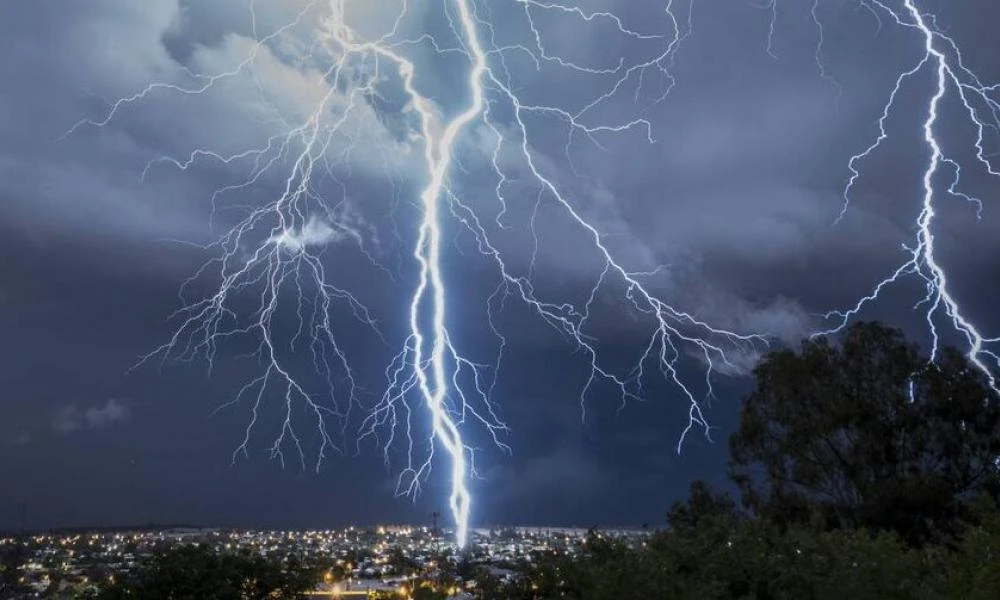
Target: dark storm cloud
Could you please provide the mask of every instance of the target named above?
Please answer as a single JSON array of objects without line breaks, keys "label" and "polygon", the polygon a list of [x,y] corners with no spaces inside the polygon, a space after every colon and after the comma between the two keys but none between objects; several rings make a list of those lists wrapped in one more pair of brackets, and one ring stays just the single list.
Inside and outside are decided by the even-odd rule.
[{"label": "dark storm cloud", "polygon": [[[0,527],[16,519],[15,502],[28,500],[39,525],[149,519],[204,523],[292,525],[421,518],[443,497],[436,478],[416,506],[390,499],[383,485],[389,475],[372,447],[355,460],[333,459],[320,476],[276,469],[258,443],[248,460],[229,468],[229,456],[247,424],[239,406],[209,418],[255,370],[252,361],[221,362],[210,380],[202,363],[153,365],[125,375],[138,358],[167,339],[178,285],[207,255],[169,240],[210,241],[209,200],[213,190],[239,182],[247,169],[203,160],[184,173],[167,162],[151,162],[165,156],[183,160],[201,146],[225,155],[263,144],[276,130],[275,114],[300,120],[324,89],[313,62],[295,59],[309,43],[310,20],[257,63],[259,82],[237,78],[202,98],[160,90],[123,109],[106,128],[82,127],[63,137],[80,119],[101,119],[115,98],[128,97],[155,81],[188,85],[191,74],[230,70],[248,51],[251,20],[247,1],[105,0],[74,2],[39,0],[0,7],[0,245],[0,328],[4,332],[0,411],[0,487],[18,492],[0,501]],[[653,145],[639,132],[597,136],[602,148],[576,136],[566,157],[566,127],[557,120],[540,119],[532,145],[540,164],[631,269],[664,267],[649,283],[672,301],[720,326],[765,331],[789,343],[818,325],[816,314],[851,303],[904,258],[899,245],[911,241],[920,192],[916,170],[926,155],[914,126],[930,81],[916,79],[888,126],[893,144],[870,159],[845,219],[835,226],[849,157],[875,139],[877,118],[897,73],[913,64],[920,41],[909,32],[881,27],[852,1],[821,2],[827,39],[821,56],[828,81],[814,61],[817,33],[805,3],[783,3],[771,58],[765,52],[769,13],[748,2],[694,3],[694,33],[685,40],[672,71],[677,85],[660,104],[639,107],[624,97],[591,117],[615,121],[638,108],[653,126]],[[722,478],[725,445],[693,437],[680,458],[672,454],[687,411],[673,389],[653,384],[650,402],[625,406],[603,389],[586,398],[589,418],[582,423],[578,394],[587,378],[577,355],[521,307],[500,316],[511,342],[498,391],[515,453],[484,452],[478,517],[486,522],[560,519],[551,506],[570,487],[588,500],[565,520],[581,523],[656,519],[693,477]],[[345,214],[386,263],[394,266],[414,234],[405,200],[395,230],[386,223],[384,206],[420,183],[414,142],[400,135],[404,118],[377,120],[378,108],[367,104],[358,131],[367,141],[343,167],[356,178]],[[1000,214],[989,205],[991,187],[973,172],[971,180],[988,201],[982,222],[964,200],[943,198],[938,234],[955,291],[987,332],[1000,329],[990,301],[997,294]],[[587,292],[601,270],[585,236],[549,201],[540,210],[539,287],[576,297]],[[376,304],[393,336],[410,281],[404,276],[394,286],[346,253],[349,243],[317,222],[294,239],[330,245],[331,272]],[[581,63],[606,67],[649,50],[651,45],[604,37],[599,26],[542,16],[550,49]],[[938,2],[942,23],[967,47],[966,60],[991,81],[1000,73],[987,28],[1000,10],[984,4],[972,10]],[[574,105],[593,95],[608,79],[537,72],[526,56],[510,56],[526,99]],[[452,257],[463,293],[454,304],[470,342],[488,338],[476,294],[495,285],[496,273],[472,257],[470,239],[457,237],[466,257]],[[616,7],[628,25],[640,30],[665,26],[661,3],[591,2],[596,9]],[[723,380],[709,416],[723,434],[732,425],[743,380]],[[913,281],[871,313],[905,326],[918,319],[909,310],[921,287]],[[260,36],[293,18],[303,2],[255,2]],[[619,316],[608,326],[610,354],[631,356],[642,324]],[[493,140],[482,126],[463,143],[462,167],[481,174]],[[265,202],[279,192],[280,175],[225,199],[232,204]],[[464,82],[441,69],[422,82],[449,105]],[[522,229],[506,240],[513,267],[524,270],[533,245]],[[492,211],[492,180],[462,182],[480,209]],[[384,356],[360,354],[369,389],[381,382]],[[395,186],[382,183],[382,149],[401,154]],[[386,20],[374,3],[352,4],[373,31]],[[606,316],[620,314],[621,294],[612,290],[598,299]],[[521,24],[499,34],[498,43],[516,43],[529,33]],[[538,190],[522,181],[512,185],[510,197],[535,199]],[[971,140],[967,128],[948,140],[957,149]],[[511,207],[512,220],[530,214],[530,202]],[[524,165],[505,155],[513,171],[524,177]],[[623,504],[635,497],[635,515]]]},{"label": "dark storm cloud", "polygon": [[569,440],[561,440],[560,445],[547,453],[532,457],[519,465],[501,465],[486,471],[483,475],[490,484],[491,493],[488,500],[489,512],[496,513],[495,519],[509,518],[518,512],[518,507],[533,506],[552,506],[546,515],[538,514],[538,520],[556,524],[572,524],[584,517],[579,513],[579,506],[569,507],[564,506],[567,490],[571,490],[576,498],[595,498],[601,490],[613,485],[614,479],[581,445]]},{"label": "dark storm cloud", "polygon": [[24,446],[28,444],[32,439],[30,434],[26,432],[22,432],[15,434],[9,438],[9,444],[16,447],[20,446]]},{"label": "dark storm cloud", "polygon": [[129,416],[129,410],[126,404],[117,399],[109,399],[105,404],[83,408],[75,404],[67,404],[58,407],[51,423],[53,430],[58,433],[65,434],[87,429],[100,429],[126,421]]},{"label": "dark storm cloud", "polygon": [[[844,202],[841,193],[848,174],[848,158],[871,143],[877,134],[876,120],[900,70],[916,63],[920,40],[889,28],[879,28],[871,15],[848,3],[827,3],[821,14],[829,18],[821,68],[835,81],[824,79],[814,57],[817,32],[806,5],[786,7],[774,41],[777,60],[760,51],[766,42],[760,33],[770,15],[748,4],[710,11],[702,6],[694,35],[686,40],[675,67],[676,89],[649,115],[659,142],[647,147],[637,135],[600,137],[601,149],[578,137],[567,160],[562,156],[565,137],[541,141],[556,178],[608,237],[608,243],[629,265],[641,271],[666,264],[655,285],[680,304],[717,323],[743,329],[772,331],[788,342],[818,326],[817,313],[846,306],[906,259],[900,244],[913,244],[915,220],[921,195],[919,174],[928,154],[919,137],[930,81],[925,77],[912,81],[887,124],[891,143],[858,166],[864,170],[844,220],[833,225]],[[969,228],[974,208],[957,199],[943,199],[957,221],[941,220],[936,233],[950,248],[975,247],[975,251],[951,253],[948,264],[953,268],[1000,252],[1000,243],[992,233],[1000,222],[995,213]],[[592,257],[578,250],[582,237],[566,245],[548,233],[554,272],[576,267],[592,281],[595,275]],[[982,317],[978,289],[967,281],[955,280],[956,289]],[[574,179],[569,164],[586,165],[587,177]],[[957,149],[973,141],[967,127],[963,137],[951,139]],[[737,59],[731,52],[740,43],[749,51]]]},{"label": "dark storm cloud", "polygon": [[[177,239],[205,244],[210,238],[208,199],[215,190],[235,183],[245,172],[218,164],[191,174],[180,171],[164,158],[185,161],[195,149],[204,149],[224,156],[263,146],[278,129],[273,117],[277,112],[294,121],[301,120],[325,92],[314,68],[290,66],[269,50],[260,53],[254,77],[235,77],[212,95],[188,95],[181,103],[168,88],[155,88],[140,102],[123,104],[112,127],[80,126],[81,120],[103,120],[117,98],[129,98],[153,83],[196,88],[189,73],[219,73],[235,68],[251,49],[247,5],[231,1],[215,3],[210,9],[172,0],[153,0],[138,7],[124,8],[112,0],[82,4],[63,10],[51,2],[10,7],[2,25],[5,41],[19,59],[6,64],[19,85],[0,96],[0,126],[9,133],[0,144],[0,164],[9,175],[0,187],[5,199],[2,211],[38,232],[91,237],[100,244],[123,238],[149,240]],[[272,32],[274,23],[290,22],[305,3],[294,1],[260,9],[260,36]],[[360,123],[378,144],[380,129],[371,112],[360,111]],[[282,180],[270,177],[259,181],[258,192],[276,194]],[[357,168],[376,163],[365,145],[358,148]],[[182,61],[169,50],[179,43],[189,48]],[[24,23],[45,27],[45,36],[37,36]]]}]

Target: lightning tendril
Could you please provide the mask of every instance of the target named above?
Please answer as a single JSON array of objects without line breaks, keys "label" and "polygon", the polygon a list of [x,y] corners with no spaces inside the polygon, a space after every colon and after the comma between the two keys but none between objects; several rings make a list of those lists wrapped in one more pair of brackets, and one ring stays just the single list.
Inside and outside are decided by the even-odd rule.
[{"label": "lightning tendril", "polygon": [[[959,100],[976,132],[975,161],[989,176],[999,176],[984,146],[987,132],[1000,127],[1000,104],[995,97],[998,85],[985,85],[977,75],[966,66],[958,44],[949,36],[939,30],[934,17],[921,12],[913,0],[904,0],[898,9],[880,0],[871,0],[864,3],[901,27],[915,30],[922,39],[923,52],[916,64],[899,75],[878,121],[879,134],[874,142],[849,160],[850,177],[843,193],[844,204],[838,219],[842,219],[849,207],[851,193],[861,174],[858,164],[878,150],[889,137],[886,124],[905,85],[920,73],[927,72],[933,76],[933,91],[927,99],[922,127],[922,137],[929,155],[921,180],[922,188],[921,210],[916,220],[916,240],[911,246],[903,246],[908,258],[850,309],[827,313],[826,318],[834,320],[834,326],[821,334],[830,334],[841,330],[867,305],[876,300],[887,287],[910,275],[923,280],[927,292],[914,307],[927,306],[924,315],[931,337],[931,359],[936,358],[941,344],[937,319],[943,315],[951,327],[965,342],[969,361],[984,374],[992,389],[1000,393],[994,370],[1000,367],[1000,356],[989,345],[1000,342],[1000,338],[987,338],[965,315],[950,287],[947,272],[939,260],[934,229],[937,215],[936,202],[942,195],[957,197],[973,203],[981,214],[982,201],[960,191],[962,168],[960,162],[947,156],[938,133],[942,103],[952,95]],[[954,174],[944,193],[938,191],[937,180],[947,168]]]}]

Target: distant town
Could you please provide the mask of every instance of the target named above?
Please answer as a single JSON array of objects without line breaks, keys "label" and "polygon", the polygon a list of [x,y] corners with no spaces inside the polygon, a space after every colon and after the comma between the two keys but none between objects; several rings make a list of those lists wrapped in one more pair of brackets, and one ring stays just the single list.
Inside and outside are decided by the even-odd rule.
[{"label": "distant town", "polygon": [[[542,556],[572,556],[582,548],[588,529],[549,527],[510,527],[474,530],[467,548],[457,552],[448,531],[438,531],[431,527],[382,526],[374,528],[351,528],[317,531],[281,531],[181,528],[32,534],[0,538],[0,554],[18,545],[24,553],[20,576],[23,598],[77,598],[133,571],[144,559],[164,550],[187,545],[204,545],[218,553],[246,553],[318,567],[319,576],[311,597],[407,597],[412,586],[442,581],[449,598],[471,598],[477,584],[477,574],[487,573],[502,582],[518,576],[518,568]],[[601,534],[637,541],[647,534],[642,530],[608,530]]]}]

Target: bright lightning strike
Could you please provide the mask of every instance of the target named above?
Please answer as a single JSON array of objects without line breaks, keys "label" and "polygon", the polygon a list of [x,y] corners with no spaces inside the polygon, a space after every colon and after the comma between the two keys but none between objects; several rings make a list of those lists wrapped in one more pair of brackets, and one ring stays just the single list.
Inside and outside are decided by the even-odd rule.
[{"label": "bright lightning strike", "polygon": [[[580,406],[599,384],[614,390],[622,402],[641,397],[648,376],[670,381],[687,403],[689,418],[677,448],[693,427],[709,431],[700,400],[712,394],[712,374],[720,366],[738,369],[733,357],[756,356],[768,343],[763,335],[719,328],[671,302],[654,278],[663,267],[624,260],[589,212],[583,194],[541,149],[554,126],[565,132],[564,160],[575,171],[570,148],[583,142],[601,150],[606,135],[637,136],[645,143],[655,142],[648,111],[665,100],[676,83],[671,70],[684,40],[692,33],[693,5],[666,0],[642,29],[614,11],[590,10],[552,0],[443,0],[439,3],[399,1],[377,35],[355,21],[375,4],[356,0],[310,0],[283,26],[259,36],[256,0],[250,0],[251,40],[231,68],[207,75],[185,67],[175,82],[155,83],[112,104],[102,118],[77,124],[106,128],[132,105],[166,92],[197,98],[249,80],[272,129],[258,146],[225,151],[198,146],[183,157],[152,160],[141,176],[151,178],[161,163],[186,172],[202,163],[246,172],[244,176],[212,194],[213,220],[225,233],[205,249],[215,255],[183,285],[174,336],[143,359],[206,359],[211,369],[221,348],[249,340],[262,370],[240,389],[230,404],[248,403],[251,417],[235,454],[246,453],[271,396],[280,397],[281,426],[269,449],[283,463],[290,447],[305,466],[306,443],[296,426],[304,412],[318,427],[317,469],[330,448],[341,450],[354,413],[361,409],[359,440],[376,439],[388,462],[394,450],[405,456],[396,491],[417,494],[441,451],[448,466],[449,500],[458,546],[467,544],[472,513],[469,479],[476,476],[474,430],[505,451],[505,426],[493,396],[507,340],[497,317],[511,301],[519,301],[583,355],[589,373],[580,390]],[[1000,115],[992,91],[963,65],[958,47],[908,0],[897,7],[881,0],[861,0],[862,5],[922,34],[926,42],[923,60],[901,75],[880,122],[882,136],[864,152],[852,158],[845,202],[860,173],[856,166],[886,139],[885,122],[905,81],[923,70],[934,69],[938,91],[929,101],[924,131],[931,157],[923,179],[925,192],[917,242],[908,261],[851,310],[837,313],[840,329],[887,285],[910,273],[927,281],[927,319],[938,345],[934,317],[942,310],[968,341],[972,360],[990,377],[991,343],[962,314],[934,253],[935,174],[948,167],[956,174],[948,193],[976,201],[958,191],[959,163],[945,156],[935,134],[940,103],[947,93],[956,93],[979,128],[978,159],[994,175],[982,142],[987,126],[979,114]],[[498,274],[483,314],[497,345],[492,364],[481,364],[460,347],[449,278],[447,238],[463,231]],[[582,295],[549,291],[537,275],[542,210],[557,217],[585,241],[595,266]],[[331,248],[357,254],[383,279],[406,287],[405,333],[398,341],[361,295],[340,279]],[[392,269],[385,266],[366,217],[364,193],[350,187],[360,161],[381,162],[381,176],[391,187],[394,241],[411,246],[410,257]],[[629,367],[623,369],[602,357],[596,305],[610,297],[639,319],[646,336]],[[393,349],[384,393],[369,407],[345,343],[360,326]],[[635,48],[628,56],[594,64],[560,53],[547,24],[554,21],[592,29]],[[596,92],[558,105],[535,100],[526,81],[541,74],[588,78]],[[265,72],[275,63],[289,63],[310,74],[298,111],[270,95]],[[461,64],[454,95],[432,94],[437,61]],[[814,0],[810,14],[819,36],[814,55],[822,76],[842,91],[822,65],[824,28]],[[703,384],[694,387],[681,373],[682,358],[694,355],[703,366]],[[526,260],[510,251],[512,231],[528,234],[532,251]],[[768,2],[767,52],[772,55],[779,1]],[[491,183],[484,188],[462,176],[476,167],[485,171]],[[267,192],[269,200],[226,204],[226,198]],[[412,209],[416,215],[412,228],[395,220]],[[612,117],[624,103],[631,108],[627,119]]]},{"label": "bright lightning strike", "polygon": [[[958,98],[977,134],[975,145],[975,161],[990,176],[1000,175],[991,162],[984,145],[986,132],[1000,127],[1000,104],[995,97],[998,85],[985,85],[965,64],[959,47],[953,38],[940,31],[933,16],[923,14],[913,0],[904,0],[898,8],[881,0],[868,0],[863,3],[873,10],[878,10],[897,25],[915,31],[923,40],[923,52],[916,64],[899,75],[878,122],[879,135],[871,145],[849,160],[851,176],[844,191],[844,204],[838,220],[849,210],[850,194],[861,174],[858,164],[879,149],[888,138],[886,124],[905,85],[918,74],[929,73],[933,78],[933,91],[926,100],[922,132],[929,155],[921,180],[923,193],[920,212],[916,222],[916,241],[911,247],[905,247],[907,260],[876,285],[870,294],[862,298],[848,310],[831,312],[826,316],[836,321],[835,327],[823,333],[832,333],[840,330],[868,304],[877,299],[884,289],[907,276],[919,277],[926,285],[926,294],[915,307],[926,306],[925,317],[932,338],[931,359],[936,358],[940,344],[938,320],[941,316],[966,343],[968,359],[984,374],[993,390],[1000,393],[995,371],[1000,365],[1000,355],[989,346],[1000,342],[1000,338],[988,338],[965,316],[959,303],[949,287],[948,275],[938,258],[934,229],[937,215],[936,205],[941,196],[957,197],[974,203],[981,213],[982,201],[960,191],[962,168],[960,162],[947,156],[938,132],[943,102],[950,97]],[[941,172],[952,170],[951,184],[942,190],[937,182]]]}]

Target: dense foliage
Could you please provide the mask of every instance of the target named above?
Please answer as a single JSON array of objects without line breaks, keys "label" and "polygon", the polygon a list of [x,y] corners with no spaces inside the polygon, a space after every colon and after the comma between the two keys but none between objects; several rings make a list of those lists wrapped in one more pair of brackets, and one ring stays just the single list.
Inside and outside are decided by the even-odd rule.
[{"label": "dense foliage", "polygon": [[603,539],[595,532],[588,539],[586,553],[574,558],[551,558],[526,571],[523,578],[509,583],[481,581],[479,597],[485,600],[547,600],[551,599],[614,600],[625,598],[676,600],[747,599],[884,600],[888,599],[997,598],[1000,588],[1000,520],[993,512],[986,523],[966,529],[956,547],[909,548],[895,533],[874,533],[859,528],[827,531],[795,527],[779,527],[764,519],[747,519],[737,523],[725,518],[703,520],[698,528],[657,532],[643,546],[629,547],[617,540]]},{"label": "dense foliage", "polygon": [[0,551],[0,599],[11,596],[23,590],[20,580],[20,570],[27,558],[27,548],[25,544],[19,542],[14,544],[4,545]]},{"label": "dense foliage", "polygon": [[317,573],[292,559],[288,561],[272,560],[256,554],[235,554],[219,553],[205,546],[183,546],[153,556],[130,576],[105,587],[96,596],[97,600],[123,600],[127,599],[160,600],[289,600],[303,597],[303,592],[312,589],[318,579]]},{"label": "dense foliage", "polygon": [[814,521],[827,528],[869,528],[896,532],[909,544],[947,541],[967,515],[968,501],[984,493],[996,499],[1000,484],[996,462],[1000,454],[1000,406],[981,373],[955,351],[947,348],[935,362],[923,356],[896,331],[876,324],[862,322],[849,330],[838,349],[823,339],[805,342],[798,353],[787,350],[772,354],[755,370],[756,388],[743,405],[740,427],[730,440],[733,477],[743,493],[744,503],[753,513],[781,523],[802,524]]}]

